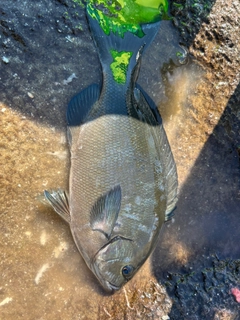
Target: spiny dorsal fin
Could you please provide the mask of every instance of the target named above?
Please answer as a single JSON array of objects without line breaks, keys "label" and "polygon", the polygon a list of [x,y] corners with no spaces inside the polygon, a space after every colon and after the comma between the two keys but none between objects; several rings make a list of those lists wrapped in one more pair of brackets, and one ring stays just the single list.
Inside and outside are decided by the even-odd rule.
[{"label": "spiny dorsal fin", "polygon": [[105,236],[109,239],[116,222],[120,210],[121,202],[121,189],[120,185],[117,185],[107,193],[99,198],[95,203],[92,208],[90,215],[90,225],[93,230],[102,232]]},{"label": "spiny dorsal fin", "polygon": [[68,198],[65,192],[66,191],[61,190],[53,191],[51,193],[46,190],[44,192],[45,197],[56,212],[68,223],[70,223],[71,220],[69,208],[69,203]]}]

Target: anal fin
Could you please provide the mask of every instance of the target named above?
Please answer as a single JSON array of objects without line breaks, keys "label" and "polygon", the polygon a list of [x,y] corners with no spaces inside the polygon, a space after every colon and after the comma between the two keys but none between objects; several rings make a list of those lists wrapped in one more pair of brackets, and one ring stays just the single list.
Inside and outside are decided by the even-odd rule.
[{"label": "anal fin", "polygon": [[98,99],[100,95],[100,90],[99,85],[95,84],[93,84],[88,87],[84,89],[81,91],[71,99],[68,105],[67,112],[67,122],[68,126],[77,126],[83,123],[88,113],[93,105]]}]

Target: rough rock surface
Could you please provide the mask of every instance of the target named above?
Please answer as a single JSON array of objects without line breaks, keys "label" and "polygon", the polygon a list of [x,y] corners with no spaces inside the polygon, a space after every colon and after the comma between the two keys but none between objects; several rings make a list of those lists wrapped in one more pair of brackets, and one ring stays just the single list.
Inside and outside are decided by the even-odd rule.
[{"label": "rough rock surface", "polygon": [[164,23],[153,45],[143,60],[140,80],[141,84],[157,103],[161,112],[177,164],[180,186],[178,206],[174,220],[167,225],[151,258],[134,279],[124,289],[112,296],[105,295],[79,255],[72,240],[68,227],[42,201],[41,195],[44,189],[67,188],[69,157],[65,134],[66,127],[65,114],[67,104],[71,97],[89,84],[100,81],[101,72],[96,52],[88,28],[82,3],[78,0],[65,0],[17,1],[2,0],[0,4],[0,190],[0,275],[0,318],[7,319],[174,319],[198,320],[207,319],[240,319],[240,307],[231,290],[240,287],[239,261],[240,167],[240,88],[239,84],[240,56],[240,1],[178,0],[171,2],[170,11],[174,17],[173,22]]}]

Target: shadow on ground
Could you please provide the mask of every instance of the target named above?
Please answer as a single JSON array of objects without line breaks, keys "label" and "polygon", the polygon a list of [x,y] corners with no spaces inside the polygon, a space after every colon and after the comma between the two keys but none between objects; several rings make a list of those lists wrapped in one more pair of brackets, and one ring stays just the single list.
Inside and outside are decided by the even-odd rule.
[{"label": "shadow on ground", "polygon": [[228,308],[233,311],[240,311],[239,305],[230,294],[230,288],[240,285],[240,249],[239,245],[240,223],[240,123],[239,119],[240,91],[240,85],[238,85],[227,106],[212,134],[207,141],[201,153],[182,188],[179,197],[174,222],[168,224],[162,238],[153,255],[152,261],[155,275],[160,282],[165,282],[170,295],[174,301],[170,319],[179,319],[179,313],[183,319],[212,319],[216,308]]}]

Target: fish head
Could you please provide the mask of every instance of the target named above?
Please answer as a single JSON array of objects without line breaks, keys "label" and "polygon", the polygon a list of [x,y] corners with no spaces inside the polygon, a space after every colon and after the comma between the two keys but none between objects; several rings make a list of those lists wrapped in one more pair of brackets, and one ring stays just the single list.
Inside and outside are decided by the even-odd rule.
[{"label": "fish head", "polygon": [[139,265],[137,257],[139,249],[133,241],[124,237],[116,236],[100,249],[95,256],[92,263],[92,270],[106,291],[113,292],[119,290],[124,284],[130,280],[142,264],[145,261],[142,261]]}]

